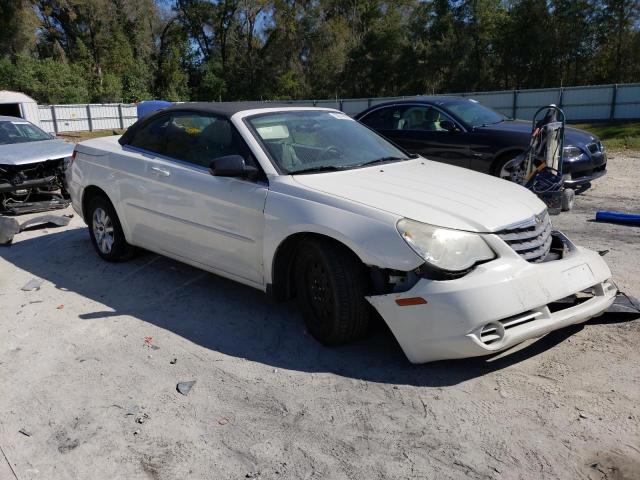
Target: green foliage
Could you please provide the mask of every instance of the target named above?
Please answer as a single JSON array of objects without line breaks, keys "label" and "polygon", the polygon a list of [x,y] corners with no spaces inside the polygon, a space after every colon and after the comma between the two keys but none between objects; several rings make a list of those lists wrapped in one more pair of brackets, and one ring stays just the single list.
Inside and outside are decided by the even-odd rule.
[{"label": "green foliage", "polygon": [[600,138],[607,149],[614,150],[627,149],[640,150],[640,122],[609,122],[607,123],[599,123],[581,124],[571,125],[574,127],[586,130],[594,134]]},{"label": "green foliage", "polygon": [[150,99],[189,100],[278,99],[383,96],[640,81],[640,1],[631,0],[201,0],[0,0],[0,87],[21,90],[42,102],[114,102]]},{"label": "green foliage", "polygon": [[52,59],[37,59],[21,54],[15,58],[15,64],[11,64],[6,59],[1,63],[0,72],[11,71],[7,73],[0,73],[2,80],[2,87],[23,92],[37,99],[42,103],[84,103],[89,101],[89,94],[87,86],[83,81],[81,72],[77,66],[58,62]]},{"label": "green foliage", "polygon": [[202,65],[201,70],[202,74],[196,90],[196,100],[207,101],[219,101],[226,93],[227,86],[223,76],[223,72],[220,63],[210,60]]}]

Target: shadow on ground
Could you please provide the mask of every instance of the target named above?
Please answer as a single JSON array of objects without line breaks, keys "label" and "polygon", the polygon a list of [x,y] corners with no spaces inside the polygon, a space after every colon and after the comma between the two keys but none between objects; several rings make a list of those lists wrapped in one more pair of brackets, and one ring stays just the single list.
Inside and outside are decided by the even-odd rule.
[{"label": "shadow on ground", "polygon": [[[355,344],[334,348],[323,347],[307,334],[294,303],[277,304],[259,291],[151,253],[143,255],[127,263],[111,264],[102,261],[93,250],[85,228],[60,231],[25,240],[0,250],[0,254],[9,262],[35,276],[50,282],[58,289],[75,292],[105,306],[97,311],[82,313],[80,319],[109,322],[115,316],[129,315],[172,332],[208,349],[275,367],[308,372],[330,372],[347,377],[377,382],[426,386],[448,386],[507,367],[548,350],[583,328],[574,326],[553,333],[520,350],[491,360],[481,359],[447,361],[412,366],[406,359],[391,333],[381,321],[374,327],[371,336]],[[608,320],[606,315],[593,322],[602,323],[630,320],[639,316],[619,315]],[[15,285],[16,291],[23,285]]]}]

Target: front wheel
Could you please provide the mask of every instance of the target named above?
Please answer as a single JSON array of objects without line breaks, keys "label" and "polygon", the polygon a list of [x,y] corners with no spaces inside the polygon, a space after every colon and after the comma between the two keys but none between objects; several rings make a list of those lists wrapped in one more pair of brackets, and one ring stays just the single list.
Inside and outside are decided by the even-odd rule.
[{"label": "front wheel", "polygon": [[297,253],[294,273],[298,302],[303,313],[307,329],[321,343],[333,345],[346,343],[364,336],[368,330],[371,314],[371,307],[365,299],[368,291],[368,276],[365,268],[356,256],[343,247],[332,242],[314,239],[303,242]]}]

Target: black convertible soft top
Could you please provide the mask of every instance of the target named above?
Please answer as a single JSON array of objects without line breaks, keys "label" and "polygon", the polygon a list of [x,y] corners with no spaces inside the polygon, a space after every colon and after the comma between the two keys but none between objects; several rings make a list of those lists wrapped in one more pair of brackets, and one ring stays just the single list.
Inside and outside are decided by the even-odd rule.
[{"label": "black convertible soft top", "polygon": [[160,109],[149,114],[140,119],[128,128],[119,140],[120,145],[125,145],[140,127],[159,116],[172,111],[202,112],[220,116],[225,118],[229,118],[235,114],[242,111],[257,109],[276,108],[297,108],[296,104],[288,104],[265,102],[254,102],[246,101],[244,102],[189,102],[176,104],[169,107]]}]

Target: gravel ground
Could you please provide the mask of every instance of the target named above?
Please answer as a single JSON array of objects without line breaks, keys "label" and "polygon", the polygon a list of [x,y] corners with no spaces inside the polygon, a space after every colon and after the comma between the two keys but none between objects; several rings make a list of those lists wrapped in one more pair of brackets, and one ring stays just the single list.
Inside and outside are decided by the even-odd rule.
[{"label": "gravel ground", "polygon": [[[362,478],[507,479],[640,479],[640,325],[635,316],[606,314],[583,325],[561,330],[498,358],[440,362],[418,366],[410,365],[387,330],[381,325],[362,343],[339,348],[323,348],[306,334],[294,304],[276,304],[257,291],[149,253],[125,264],[109,265],[95,256],[82,223],[76,216],[68,227],[20,233],[11,247],[0,250],[0,479],[243,479]],[[640,228],[591,223],[596,209],[639,211],[640,154],[613,154],[609,174],[577,199],[575,211],[554,218],[555,224],[579,244],[610,252],[606,257],[622,290],[640,298]],[[40,290],[28,292],[19,289],[34,277],[44,280]],[[178,381],[197,381],[186,397],[175,390]]]}]

